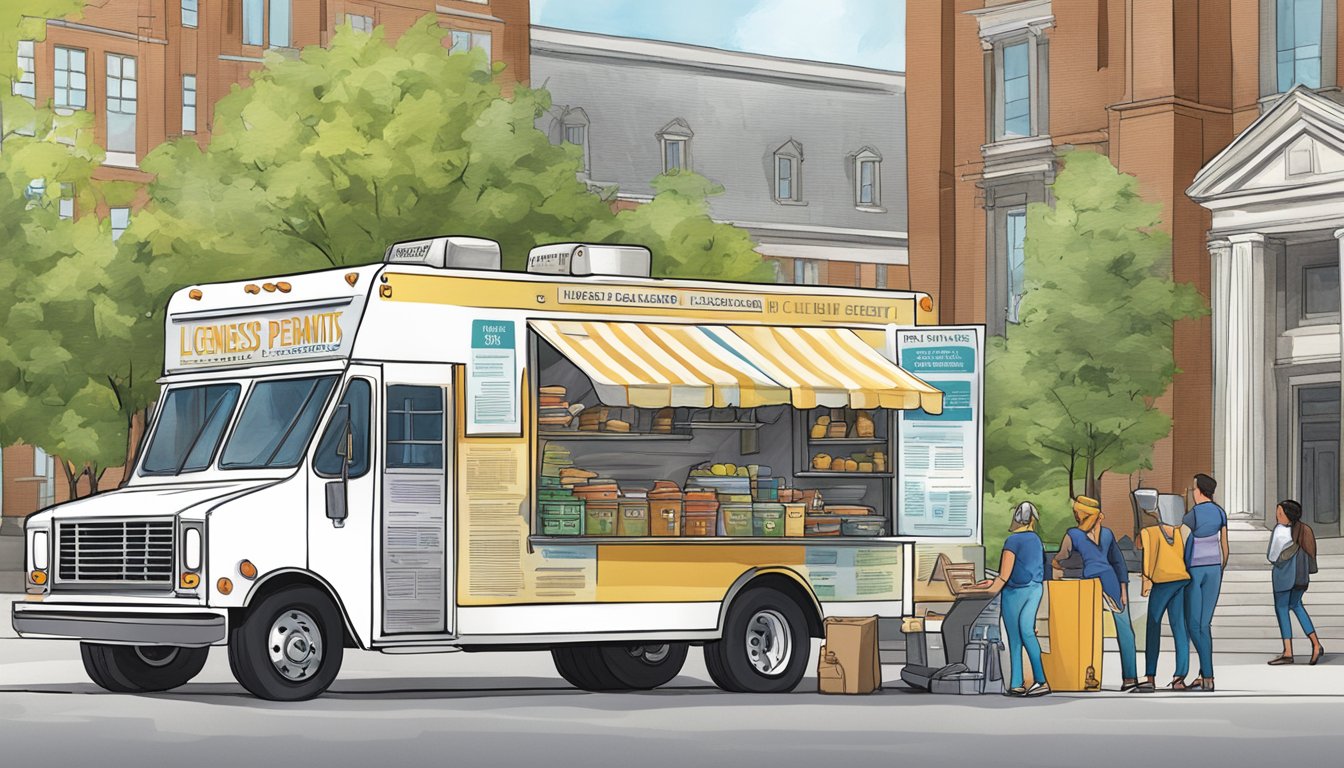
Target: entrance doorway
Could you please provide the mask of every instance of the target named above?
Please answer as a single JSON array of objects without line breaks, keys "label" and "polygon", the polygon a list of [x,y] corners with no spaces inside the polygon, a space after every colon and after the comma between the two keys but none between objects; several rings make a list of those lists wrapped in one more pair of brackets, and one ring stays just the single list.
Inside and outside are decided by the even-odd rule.
[{"label": "entrance doorway", "polygon": [[1299,441],[1298,460],[1299,473],[1297,495],[1303,506],[1303,520],[1309,524],[1318,537],[1335,537],[1340,535],[1340,470],[1341,388],[1339,384],[1302,386],[1297,389],[1297,412]]}]

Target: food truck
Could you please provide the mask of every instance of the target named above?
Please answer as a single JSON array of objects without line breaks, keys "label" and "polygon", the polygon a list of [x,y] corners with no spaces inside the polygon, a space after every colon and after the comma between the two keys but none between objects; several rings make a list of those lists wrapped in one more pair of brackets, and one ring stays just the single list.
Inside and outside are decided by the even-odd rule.
[{"label": "food truck", "polygon": [[346,648],[402,653],[550,650],[560,675],[588,690],[651,689],[676,677],[691,646],[701,646],[714,683],[727,691],[791,691],[805,674],[810,646],[828,616],[909,615],[919,547],[980,541],[982,334],[977,327],[938,327],[929,295],[913,292],[650,278],[650,251],[632,246],[561,244],[533,249],[524,272],[502,270],[498,244],[470,237],[436,237],[390,245],[381,264],[179,289],[167,306],[163,386],[143,448],[123,488],[42,511],[26,521],[26,598],[13,606],[12,623],[22,637],[79,639],[86,671],[103,688],[121,692],[166,691],[198,674],[211,646],[226,646],[234,676],[250,693],[270,700],[298,700],[318,695],[334,681]]}]

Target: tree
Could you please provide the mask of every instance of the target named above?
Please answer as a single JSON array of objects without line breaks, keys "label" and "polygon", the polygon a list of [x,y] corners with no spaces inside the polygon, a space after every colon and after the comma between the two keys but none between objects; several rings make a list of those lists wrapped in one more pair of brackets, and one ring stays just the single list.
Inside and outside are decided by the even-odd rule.
[{"label": "tree", "polygon": [[1167,390],[1178,370],[1173,354],[1173,327],[1178,320],[1204,315],[1207,305],[1193,286],[1171,280],[1171,240],[1160,228],[1160,206],[1142,201],[1136,178],[1118,172],[1104,155],[1073,150],[1063,155],[1063,166],[1051,188],[1055,203],[1028,206],[1025,246],[1026,289],[1019,321],[1002,337],[990,339],[987,366],[986,476],[991,494],[1066,488],[1070,497],[1082,493],[1098,499],[1101,479],[1109,471],[1128,473],[1151,467],[1152,445],[1170,432],[1171,421],[1155,402]]},{"label": "tree", "polygon": [[129,231],[155,259],[172,258],[192,264],[193,282],[366,263],[380,259],[388,243],[442,232],[477,235],[500,241],[506,269],[521,269],[528,250],[541,243],[571,241],[633,241],[651,245],[658,270],[739,279],[756,279],[768,273],[743,231],[709,220],[704,198],[714,187],[692,176],[660,182],[665,192],[641,210],[615,215],[607,202],[578,179],[582,156],[578,147],[553,144],[534,124],[551,104],[547,92],[517,87],[510,98],[503,99],[493,71],[479,52],[450,55],[442,43],[446,33],[428,16],[389,45],[380,29],[371,34],[340,28],[327,48],[307,48],[294,60],[271,54],[248,88],[236,89],[217,104],[210,143],[203,151],[190,137],[160,146],[142,164],[157,177],[150,189],[151,202]]}]

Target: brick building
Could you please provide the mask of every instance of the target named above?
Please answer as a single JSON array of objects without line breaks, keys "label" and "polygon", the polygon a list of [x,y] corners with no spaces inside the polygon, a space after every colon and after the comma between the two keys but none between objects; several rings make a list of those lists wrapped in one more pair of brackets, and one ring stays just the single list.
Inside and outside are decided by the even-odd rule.
[{"label": "brick building", "polygon": [[[1299,151],[1291,159],[1301,175],[1260,182],[1260,192],[1305,185],[1307,176],[1337,172],[1339,87],[1344,67],[1337,43],[1344,28],[1335,0],[931,0],[907,3],[908,119],[911,281],[936,296],[943,322],[986,322],[991,333],[1010,334],[1020,293],[1024,206],[1046,199],[1061,148],[1084,148],[1106,154],[1121,171],[1136,175],[1146,198],[1162,205],[1165,225],[1173,237],[1173,275],[1212,298],[1213,316],[1179,323],[1175,333],[1175,357],[1181,372],[1160,405],[1174,418],[1171,436],[1157,444],[1145,484],[1180,493],[1195,472],[1213,470],[1230,514],[1258,525],[1273,514],[1273,499],[1293,496],[1322,511],[1319,535],[1339,535],[1339,247],[1331,230],[1344,208],[1337,191],[1317,184],[1301,198],[1334,210],[1335,220],[1316,218],[1305,206],[1272,226],[1232,215],[1246,206],[1230,174],[1254,178],[1284,146],[1269,150],[1270,133]],[[1128,477],[1109,477],[1102,494],[1112,509],[1127,509]],[[1298,86],[1291,104],[1280,96]],[[1263,197],[1267,209],[1284,203]]]},{"label": "brick building", "polygon": [[[119,0],[88,4],[80,19],[49,21],[45,41],[21,44],[17,54],[25,75],[14,92],[61,110],[87,110],[93,114],[97,141],[107,149],[107,159],[96,175],[99,179],[148,182],[138,163],[161,141],[192,134],[204,143],[211,129],[215,102],[262,64],[268,50],[296,56],[302,47],[327,44],[336,27],[346,23],[368,32],[381,25],[391,40],[429,13],[452,33],[444,42],[454,50],[484,48],[492,61],[504,62],[503,84],[529,81],[529,0]],[[51,457],[28,445],[5,448],[0,466],[0,506],[5,517],[20,517],[68,496],[67,484]],[[98,211],[111,219],[114,237],[128,225],[130,207]],[[115,485],[121,477],[109,470],[102,485]]]}]

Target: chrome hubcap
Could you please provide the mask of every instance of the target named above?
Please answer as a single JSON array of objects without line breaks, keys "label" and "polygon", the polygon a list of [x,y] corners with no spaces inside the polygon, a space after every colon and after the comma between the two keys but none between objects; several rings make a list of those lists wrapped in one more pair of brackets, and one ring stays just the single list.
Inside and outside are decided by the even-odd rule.
[{"label": "chrome hubcap", "polygon": [[765,609],[755,613],[747,624],[745,643],[749,661],[757,672],[769,676],[776,676],[782,673],[789,663],[792,653],[792,638],[787,621],[778,611]]},{"label": "chrome hubcap", "polygon": [[138,659],[149,666],[154,667],[163,667],[169,665],[177,658],[179,651],[177,647],[159,646],[135,646],[135,652]]},{"label": "chrome hubcap", "polygon": [[631,646],[627,648],[628,653],[633,657],[638,659],[647,664],[654,665],[661,663],[667,658],[670,652],[670,645],[666,644],[660,645],[649,645]]},{"label": "chrome hubcap", "polygon": [[279,615],[273,622],[268,635],[268,654],[273,667],[286,679],[297,682],[310,678],[320,667],[323,655],[323,648],[321,634],[317,624],[310,615],[300,610],[288,610]]}]

